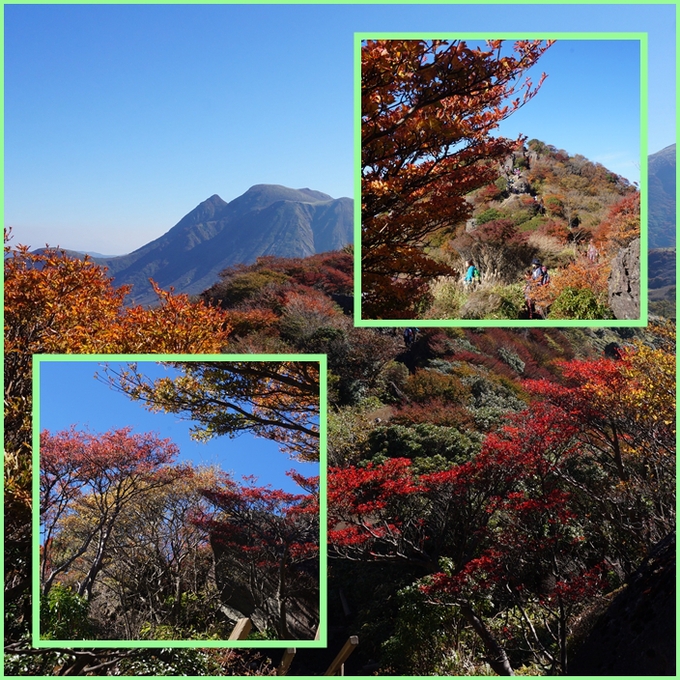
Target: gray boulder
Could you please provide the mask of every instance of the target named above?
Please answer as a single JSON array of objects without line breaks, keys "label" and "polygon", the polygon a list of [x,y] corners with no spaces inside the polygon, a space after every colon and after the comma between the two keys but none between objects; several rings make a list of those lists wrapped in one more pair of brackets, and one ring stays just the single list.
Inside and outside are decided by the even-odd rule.
[{"label": "gray boulder", "polygon": [[612,267],[608,282],[609,294],[607,299],[616,319],[637,319],[640,315],[640,239],[635,239],[626,248],[622,248],[612,262]]}]

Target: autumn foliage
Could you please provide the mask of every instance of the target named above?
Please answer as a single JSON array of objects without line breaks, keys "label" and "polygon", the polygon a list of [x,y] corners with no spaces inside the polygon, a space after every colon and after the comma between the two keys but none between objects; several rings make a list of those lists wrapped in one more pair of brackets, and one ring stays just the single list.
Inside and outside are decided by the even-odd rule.
[{"label": "autumn foliage", "polygon": [[[107,548],[117,522],[125,507],[142,495],[150,494],[157,488],[170,484],[182,472],[168,467],[178,453],[177,447],[168,440],[163,440],[152,434],[133,434],[129,428],[97,434],[72,429],[52,434],[46,430],[41,433],[40,458],[40,511],[42,536],[41,573],[42,595],[46,596],[58,575],[68,571],[77,560],[85,555],[90,547],[89,562],[83,569],[84,576],[78,587],[78,594],[90,596],[95,578],[103,568],[108,555]],[[77,541],[65,542],[61,534],[75,513],[83,514],[89,517],[89,527],[81,531]]]},{"label": "autumn foliage", "polygon": [[[59,606],[64,607],[69,598],[80,605],[74,623],[91,638],[110,637],[114,629],[121,640],[175,636],[179,639],[210,634],[224,637],[231,626],[218,615],[223,603],[254,617],[262,633],[271,627],[281,639],[311,637],[318,624],[319,479],[290,473],[304,492],[295,494],[256,485],[254,478],[240,484],[219,469],[173,464],[179,448],[151,433],[135,434],[128,428],[96,434],[72,428],[64,432],[41,432],[40,461],[40,515],[41,537],[40,566],[42,635],[72,640],[79,633],[59,624]],[[241,590],[241,598],[234,603],[231,598],[235,587]],[[107,608],[106,624],[102,621],[101,606]],[[245,597],[254,605],[248,609]]]},{"label": "autumn foliage", "polygon": [[361,70],[362,218],[361,234],[362,312],[366,318],[415,318],[419,304],[425,302],[428,283],[436,276],[451,274],[450,268],[427,255],[425,249],[434,233],[452,227],[469,216],[470,208],[464,195],[494,181],[498,173],[494,162],[508,155],[519,142],[489,135],[500,122],[534,96],[537,90],[527,78],[521,85],[516,83],[550,46],[539,41],[516,41],[513,56],[501,56],[502,41],[488,41],[486,49],[469,47],[464,41],[372,40],[362,46]]},{"label": "autumn foliage", "polygon": [[125,393],[132,399],[141,402],[149,411],[175,413],[194,423],[190,433],[196,440],[205,441],[220,435],[234,436],[245,431],[277,442],[284,451],[302,460],[313,461],[319,459],[320,371],[318,361],[216,362],[176,362],[171,364],[181,372],[178,376],[149,379],[133,364],[119,372],[107,369],[107,379],[111,386]]},{"label": "autumn foliage", "polygon": [[[481,613],[492,600],[495,616],[519,617],[536,660],[567,673],[567,630],[582,608],[622,581],[649,549],[674,528],[675,410],[672,329],[657,328],[657,347],[641,343],[621,351],[616,359],[574,360],[560,362],[561,378],[527,380],[523,386],[533,398],[527,409],[508,415],[500,428],[487,434],[479,453],[467,461],[440,471],[419,473],[413,460],[401,458],[329,470],[329,538],[334,556],[346,559],[401,563],[428,575],[417,581],[427,601],[456,607],[481,639],[497,673],[510,674],[514,639],[499,640]],[[549,644],[530,622],[529,611],[536,612],[559,634]]]},{"label": "autumn foliage", "polygon": [[640,198],[639,193],[634,193],[625,197],[611,207],[606,217],[595,232],[595,239],[602,248],[608,251],[614,251],[619,248],[628,246],[632,240],[640,237]]},{"label": "autumn foliage", "polygon": [[[26,570],[30,562],[30,511],[31,367],[33,354],[79,353],[166,352],[219,352],[227,341],[231,329],[227,313],[214,307],[190,301],[188,297],[157,289],[158,305],[152,308],[125,307],[126,287],[115,288],[104,269],[89,259],[76,259],[57,249],[33,253],[25,246],[11,247],[5,243],[4,280],[5,472],[6,547],[18,571],[8,571],[6,596],[10,599],[24,597],[28,584]],[[6,243],[11,234],[5,232]]]},{"label": "autumn foliage", "polygon": [[[295,494],[247,483],[241,484],[234,483],[223,489],[204,489],[203,494],[212,504],[214,510],[194,515],[192,521],[208,533],[215,553],[218,583],[222,573],[226,583],[242,582],[247,584],[254,599],[253,604],[265,611],[280,640],[299,636],[301,629],[314,629],[318,623],[319,567],[318,557],[319,549],[318,478],[309,479],[293,474],[309,493]],[[276,605],[272,608],[267,602],[268,597],[273,599]]]}]

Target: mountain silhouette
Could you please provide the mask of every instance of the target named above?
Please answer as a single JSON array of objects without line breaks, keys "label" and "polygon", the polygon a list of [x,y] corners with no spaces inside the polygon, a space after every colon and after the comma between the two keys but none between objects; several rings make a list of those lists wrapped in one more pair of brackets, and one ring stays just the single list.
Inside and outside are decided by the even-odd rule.
[{"label": "mountain silhouette", "polygon": [[676,227],[675,223],[676,187],[676,145],[673,144],[655,153],[650,155],[648,159],[648,177],[649,199],[648,224],[649,228],[649,248],[655,248],[676,247],[675,236]]},{"label": "mountain silhouette", "polygon": [[164,289],[171,287],[178,293],[198,294],[214,283],[223,269],[237,263],[249,264],[261,256],[304,257],[341,248],[352,241],[353,201],[349,198],[335,199],[324,193],[306,188],[297,190],[277,185],[260,184],[252,187],[242,195],[228,203],[215,194],[198,205],[165,234],[129,254],[112,258],[96,258],[97,262],[107,266],[116,286],[132,284],[130,303],[151,304],[157,300],[148,279],[152,279]]}]

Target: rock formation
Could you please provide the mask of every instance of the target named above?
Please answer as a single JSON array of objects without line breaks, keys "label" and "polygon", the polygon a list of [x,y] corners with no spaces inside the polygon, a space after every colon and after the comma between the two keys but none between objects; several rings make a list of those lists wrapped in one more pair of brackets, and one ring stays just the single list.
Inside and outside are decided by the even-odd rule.
[{"label": "rock formation", "polygon": [[635,239],[625,248],[621,249],[612,262],[612,268],[608,283],[609,290],[608,303],[617,319],[637,319],[640,315],[640,239]]}]

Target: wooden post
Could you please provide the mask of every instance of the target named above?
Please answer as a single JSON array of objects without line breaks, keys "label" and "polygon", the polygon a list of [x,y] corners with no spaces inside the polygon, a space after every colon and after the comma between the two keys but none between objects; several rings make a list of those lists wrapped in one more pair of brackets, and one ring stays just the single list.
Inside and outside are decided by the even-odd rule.
[{"label": "wooden post", "polygon": [[233,641],[236,640],[242,640],[246,639],[252,627],[252,621],[248,618],[242,618],[237,621],[228,639]]},{"label": "wooden post", "polygon": [[324,674],[325,676],[344,675],[344,663],[358,645],[359,641],[357,636],[350,636],[350,637],[332,663]]},{"label": "wooden post", "polygon": [[285,650],[280,663],[277,669],[277,675],[282,676],[286,675],[294,657],[296,653],[296,648],[287,648]]}]

